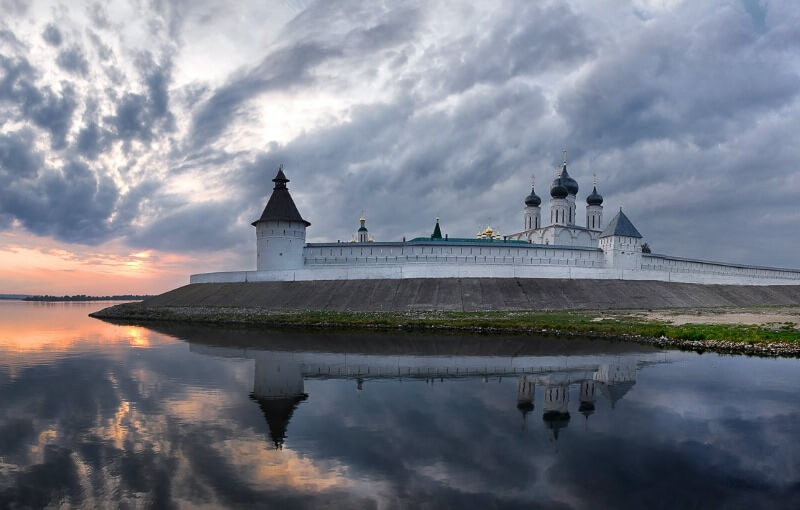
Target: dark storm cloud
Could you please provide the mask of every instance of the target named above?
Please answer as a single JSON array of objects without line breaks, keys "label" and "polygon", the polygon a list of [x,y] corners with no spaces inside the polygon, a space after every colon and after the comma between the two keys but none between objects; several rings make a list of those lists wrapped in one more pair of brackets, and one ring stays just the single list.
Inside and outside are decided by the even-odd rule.
[{"label": "dark storm cloud", "polygon": [[[141,204],[153,189],[151,181],[129,184],[131,190],[123,196],[105,168],[101,166],[91,167],[77,160],[76,155],[92,162],[108,150],[116,140],[130,141],[134,139],[146,142],[151,141],[156,134],[172,130],[174,120],[169,108],[170,61],[157,62],[148,54],[144,54],[136,61],[144,92],[124,94],[116,105],[116,115],[102,119],[97,118],[97,101],[92,97],[86,98],[83,124],[75,134],[70,146],[67,139],[78,105],[78,95],[73,84],[62,82],[58,92],[48,85],[37,84],[38,73],[25,57],[12,58],[0,55],[0,101],[15,120],[29,126],[0,136],[0,171],[5,178],[0,190],[0,208],[4,227],[14,218],[26,229],[36,234],[51,236],[63,241],[96,244],[124,234],[141,209]],[[58,62],[61,67],[79,75],[88,73],[88,62],[78,45],[60,52]],[[37,150],[35,131],[37,127],[50,133],[51,147],[55,154],[63,157],[61,168],[43,165],[44,153]]]},{"label": "dark storm cloud", "polygon": [[89,159],[94,159],[107,149],[111,141],[110,133],[106,132],[104,128],[101,128],[97,122],[91,120],[78,132],[75,149],[81,154]]},{"label": "dark storm cloud", "polygon": [[115,137],[126,141],[135,139],[149,143],[156,131],[170,131],[173,127],[173,116],[169,109],[169,94],[168,87],[172,65],[168,60],[161,63],[156,63],[150,54],[140,57],[137,67],[141,76],[145,89],[145,93],[136,93],[130,92],[123,95],[116,104],[116,109],[113,116],[108,116],[104,120]]},{"label": "dark storm cloud", "polygon": [[60,31],[56,25],[49,23],[45,28],[42,33],[42,38],[50,45],[55,47],[60,46],[63,41],[62,35]]},{"label": "dark storm cloud", "polygon": [[271,54],[256,68],[243,74],[216,91],[202,106],[192,120],[191,144],[195,148],[200,148],[219,137],[234,118],[239,114],[245,102],[269,90],[286,89],[309,83],[312,79],[309,72],[314,65],[335,54],[336,50],[324,48],[314,44],[303,44],[279,50]]},{"label": "dark storm cloud", "polygon": [[61,171],[45,170],[36,180],[19,182],[11,186],[14,196],[4,198],[16,216],[28,230],[40,235],[50,235],[69,242],[96,243],[106,239],[109,234],[106,221],[112,213],[119,194],[117,187],[109,177],[94,172],[81,162],[70,162]]},{"label": "dark storm cloud", "polygon": [[[545,114],[546,102],[539,88],[517,84],[474,94],[447,113],[416,114],[413,100],[360,107],[352,111],[349,123],[296,138],[284,147],[276,147],[249,166],[243,167],[238,181],[247,183],[245,193],[254,210],[263,206],[264,194],[269,192],[274,171],[280,163],[285,163],[293,191],[312,219],[311,235],[347,239],[361,209],[368,210],[369,222],[382,239],[391,240],[428,233],[436,216],[442,216],[451,235],[471,236],[485,216],[475,215],[472,200],[458,201],[457,196],[476,196],[527,166],[527,158],[540,156],[540,149],[531,141],[553,136],[539,131],[538,120]],[[466,223],[453,224],[459,215],[469,219]],[[415,208],[406,207],[410,196],[414,196]],[[310,201],[303,205],[301,193],[309,194]],[[329,216],[331,210],[342,212]]]},{"label": "dark storm cloud", "polygon": [[358,60],[397,44],[407,42],[419,27],[420,17],[416,10],[407,8],[392,9],[377,13],[358,4],[346,2],[353,5],[316,4],[313,10],[302,13],[284,29],[287,42],[271,52],[255,67],[239,74],[222,87],[216,90],[193,117],[190,138],[191,147],[199,148],[221,136],[230,123],[238,116],[242,115],[246,102],[268,91],[292,91],[302,87],[312,86],[318,81],[315,72],[323,64],[329,65],[337,61],[344,66],[348,58]]},{"label": "dark storm cloud", "polygon": [[4,42],[10,46],[18,50],[23,48],[23,45],[12,31],[0,25],[0,42]]},{"label": "dark storm cloud", "polygon": [[776,66],[774,59],[791,48],[763,48],[760,35],[742,8],[717,9],[714,15],[692,21],[692,30],[680,30],[688,21],[676,15],[653,23],[653,27],[624,42],[616,51],[609,51],[592,63],[592,69],[573,87],[563,91],[559,98],[559,109],[571,127],[570,139],[586,150],[599,147],[621,148],[645,140],[665,138],[707,147],[730,138],[756,115],[785,106],[795,98],[800,88],[800,77],[788,67]]},{"label": "dark storm cloud", "polygon": [[64,70],[73,73],[84,76],[88,73],[89,68],[89,64],[80,47],[76,45],[70,46],[70,48],[60,51],[57,57],[56,61],[59,67]]},{"label": "dark storm cloud", "polygon": [[0,135],[0,172],[3,172],[3,178],[7,181],[34,175],[43,166],[43,158],[42,154],[33,150],[35,139],[35,134],[30,128],[16,132]]},{"label": "dark storm cloud", "polygon": [[526,2],[503,10],[487,31],[469,32],[440,49],[433,50],[431,57],[448,63],[444,72],[432,72],[423,68],[420,78],[427,86],[449,92],[459,92],[483,83],[502,84],[516,77],[539,74],[555,70],[563,72],[592,56],[596,50],[596,44],[586,32],[585,25],[587,21],[576,13],[566,4]]},{"label": "dark storm cloud", "polygon": [[0,210],[15,217],[28,230],[39,235],[47,235],[70,242],[96,243],[106,239],[110,234],[107,221],[113,212],[119,195],[117,187],[111,179],[102,173],[93,171],[82,162],[71,161],[59,170],[42,165],[43,157],[27,143],[31,138],[30,130],[0,136],[0,173],[4,183],[0,190]]},{"label": "dark storm cloud", "polygon": [[218,202],[199,202],[183,205],[172,211],[163,211],[159,217],[144,227],[138,229],[129,236],[129,243],[134,246],[173,251],[214,251],[236,246],[249,239],[252,233],[237,222],[238,211],[230,203]]},{"label": "dark storm cloud", "polygon": [[0,103],[12,110],[16,109],[23,119],[29,120],[37,126],[49,132],[51,136],[51,145],[55,150],[66,146],[66,136],[71,126],[73,114],[77,107],[77,100],[75,91],[71,84],[61,81],[61,92],[56,92],[49,86],[39,87],[35,86],[35,71],[28,61],[23,58],[14,59],[0,55],[0,67],[5,75],[0,80]]},{"label": "dark storm cloud", "polygon": [[151,140],[156,131],[164,130],[168,131],[172,129],[173,117],[169,109],[169,101],[168,84],[170,80],[171,62],[156,63],[149,54],[141,57],[137,66],[145,86],[145,93],[125,93],[116,104],[115,115],[104,118],[104,122],[108,124],[115,137],[125,140],[137,139],[146,142]]}]

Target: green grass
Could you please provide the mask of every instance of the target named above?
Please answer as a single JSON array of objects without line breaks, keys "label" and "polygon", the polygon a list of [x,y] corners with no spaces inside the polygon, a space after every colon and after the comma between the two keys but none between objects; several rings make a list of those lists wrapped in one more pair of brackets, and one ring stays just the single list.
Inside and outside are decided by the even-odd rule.
[{"label": "green grass", "polygon": [[611,336],[638,336],[679,340],[708,340],[751,343],[768,342],[800,343],[800,331],[791,324],[778,325],[774,328],[752,325],[689,324],[673,325],[665,321],[647,320],[633,314],[593,312],[389,312],[339,312],[317,311],[293,312],[272,312],[223,308],[186,311],[178,308],[140,309],[134,305],[126,309],[125,318],[134,319],[256,324],[275,326],[399,328],[418,329],[441,329],[510,332],[541,332]]}]

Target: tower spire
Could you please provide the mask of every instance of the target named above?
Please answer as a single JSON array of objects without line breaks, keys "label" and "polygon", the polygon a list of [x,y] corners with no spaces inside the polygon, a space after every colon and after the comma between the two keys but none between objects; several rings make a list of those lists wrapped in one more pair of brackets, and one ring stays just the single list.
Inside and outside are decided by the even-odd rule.
[{"label": "tower spire", "polygon": [[563,160],[563,164],[566,165],[567,163],[567,149],[566,147],[562,149]]},{"label": "tower spire", "polygon": [[362,210],[361,215],[359,219],[360,226],[357,232],[357,241],[361,243],[369,242],[368,230],[366,226],[366,220],[364,210]]}]

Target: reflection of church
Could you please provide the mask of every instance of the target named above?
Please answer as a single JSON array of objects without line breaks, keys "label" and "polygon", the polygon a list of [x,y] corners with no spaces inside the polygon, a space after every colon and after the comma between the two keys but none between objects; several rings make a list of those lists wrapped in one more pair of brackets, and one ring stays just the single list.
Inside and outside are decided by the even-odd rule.
[{"label": "reflection of church", "polygon": [[542,419],[556,440],[560,430],[568,426],[570,419],[570,393],[575,389],[578,400],[577,411],[587,418],[595,411],[597,395],[601,395],[613,409],[635,383],[637,369],[644,364],[657,361],[657,354],[574,356],[567,358],[573,364],[564,367],[564,357],[550,356],[470,356],[390,355],[277,351],[220,347],[190,344],[193,351],[216,356],[254,359],[255,365],[251,398],[257,402],[266,419],[272,444],[278,449],[282,448],[287,435],[288,425],[297,407],[309,398],[304,387],[304,379],[351,379],[359,391],[371,380],[399,379],[432,381],[480,379],[486,380],[517,377],[517,406],[524,418],[535,409],[537,387],[543,392]]},{"label": "reflection of church", "polygon": [[628,361],[620,363],[604,363],[591,368],[549,373],[538,378],[527,376],[520,376],[518,386],[517,407],[523,414],[523,418],[534,409],[535,384],[541,385],[543,389],[543,420],[552,432],[554,439],[558,439],[559,430],[567,427],[570,420],[569,404],[570,400],[570,387],[577,386],[579,404],[577,410],[588,420],[589,416],[595,412],[597,392],[601,393],[613,410],[616,405],[634,385],[638,363]]}]

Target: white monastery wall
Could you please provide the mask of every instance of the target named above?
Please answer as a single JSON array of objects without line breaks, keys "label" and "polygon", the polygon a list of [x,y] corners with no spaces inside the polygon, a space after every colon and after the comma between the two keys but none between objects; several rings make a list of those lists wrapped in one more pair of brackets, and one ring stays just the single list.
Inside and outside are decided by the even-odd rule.
[{"label": "white monastery wall", "polygon": [[800,270],[777,269],[693,260],[667,256],[642,254],[639,268],[606,268],[605,254],[601,249],[514,244],[498,242],[496,247],[479,243],[410,243],[331,243],[306,245],[304,250],[305,262],[302,268],[281,270],[226,272],[191,275],[190,283],[378,279],[439,278],[539,278],[649,280],[709,284],[760,285],[800,285]]}]

